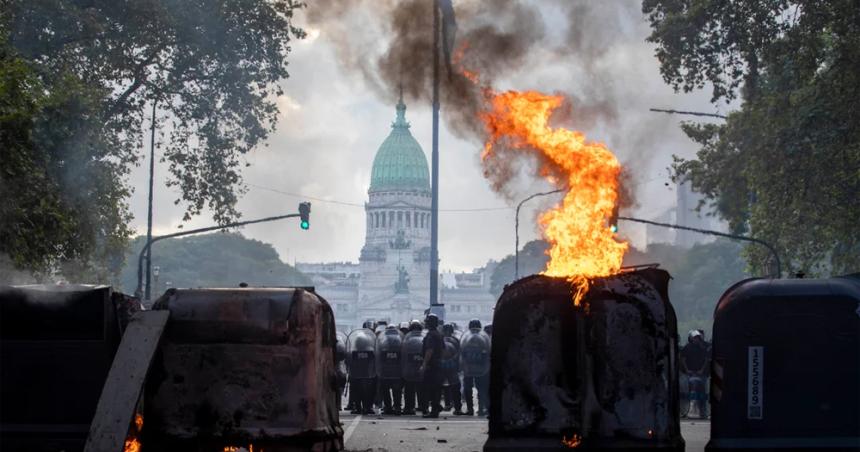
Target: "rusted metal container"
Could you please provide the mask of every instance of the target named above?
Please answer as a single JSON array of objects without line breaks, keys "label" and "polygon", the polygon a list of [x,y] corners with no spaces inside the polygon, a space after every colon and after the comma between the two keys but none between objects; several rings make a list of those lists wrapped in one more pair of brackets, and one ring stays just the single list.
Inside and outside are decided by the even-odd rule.
[{"label": "rusted metal container", "polygon": [[852,276],[826,279],[753,279],[740,282],[727,290],[715,309],[711,379],[711,438],[706,451],[786,450],[825,451],[860,451],[860,273]]},{"label": "rusted metal container", "polygon": [[331,309],[326,301],[311,291],[303,289],[171,289],[153,307],[171,312],[161,349],[148,378],[145,394],[143,448],[149,451],[176,450],[191,451],[253,446],[255,450],[278,451],[311,450],[318,451],[341,450],[343,433],[338,419],[335,320]]},{"label": "rusted metal container", "polygon": [[676,319],[667,294],[669,274],[662,270],[648,268],[594,280],[580,307],[574,306],[570,283],[564,279],[537,275],[522,279],[506,287],[496,307],[493,323],[494,329],[491,357],[490,413],[489,434],[484,450],[562,450],[572,446],[587,450],[634,449],[683,450],[678,408],[677,332]]},{"label": "rusted metal container", "polygon": [[76,285],[32,285],[0,288],[0,406],[0,451],[78,451],[83,449],[102,389],[120,340],[120,323],[112,299],[111,287],[106,286]]}]

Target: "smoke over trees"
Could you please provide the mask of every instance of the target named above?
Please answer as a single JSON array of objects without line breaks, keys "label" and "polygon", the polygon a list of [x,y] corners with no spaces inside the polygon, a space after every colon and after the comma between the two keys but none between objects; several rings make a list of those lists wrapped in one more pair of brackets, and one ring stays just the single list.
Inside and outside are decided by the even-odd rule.
[{"label": "smoke over trees", "polygon": [[59,263],[76,261],[83,269],[95,261],[116,271],[106,260],[123,248],[128,236],[126,200],[131,190],[126,180],[130,167],[140,163],[150,107],[157,102],[161,144],[158,154],[170,165],[169,184],[178,188],[178,203],[186,206],[186,219],[208,208],[219,223],[226,223],[240,215],[235,207],[241,188],[242,157],[270,136],[277,121],[276,97],[282,93],[278,82],[288,76],[286,59],[292,39],[305,33],[292,25],[293,13],[300,4],[293,0],[160,0],[141,2],[42,0],[11,0],[4,2],[0,33],[2,48],[3,97],[13,103],[4,105],[3,126],[4,150],[16,149],[20,160],[0,159],[3,197],[7,204],[0,224],[1,252],[7,253],[20,267],[44,272]]}]

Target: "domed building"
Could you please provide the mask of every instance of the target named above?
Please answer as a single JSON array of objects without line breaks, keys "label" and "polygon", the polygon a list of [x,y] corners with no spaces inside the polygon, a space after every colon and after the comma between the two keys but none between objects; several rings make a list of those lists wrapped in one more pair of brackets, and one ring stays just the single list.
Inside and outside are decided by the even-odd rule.
[{"label": "domed building", "polygon": [[406,107],[402,100],[396,106],[396,119],[392,124],[390,133],[380,146],[373,161],[368,201],[365,205],[366,217],[366,239],[359,258],[361,278],[358,293],[358,307],[365,315],[376,319],[390,317],[399,319],[420,318],[429,303],[430,237],[431,194],[427,159],[421,147],[410,132],[410,125],[405,119]]},{"label": "domed building", "polygon": [[[430,172],[426,155],[410,131],[410,125],[406,118],[406,106],[401,99],[396,106],[396,115],[389,134],[378,148],[373,163],[367,201],[365,205],[366,220],[365,243],[361,250],[358,264],[348,262],[328,263],[298,263],[297,268],[312,278],[317,290],[333,307],[339,329],[348,330],[358,327],[366,320],[385,320],[399,322],[415,318],[422,319],[429,303],[431,197]],[[463,314],[457,322],[467,322],[466,316],[487,321],[491,317],[494,298],[488,294],[489,280],[483,268],[471,273],[441,275],[440,302],[459,300],[458,294],[469,295],[452,307],[455,313]],[[465,287],[457,287],[458,281]]]}]

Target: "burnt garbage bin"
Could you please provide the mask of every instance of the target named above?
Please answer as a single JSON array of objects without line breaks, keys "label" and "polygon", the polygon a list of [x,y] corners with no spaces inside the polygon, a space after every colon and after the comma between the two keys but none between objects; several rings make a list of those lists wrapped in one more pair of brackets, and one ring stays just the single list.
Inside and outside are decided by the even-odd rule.
[{"label": "burnt garbage bin", "polygon": [[334,315],[327,302],[311,290],[299,288],[242,288],[238,289],[170,289],[154,305],[155,310],[170,310],[170,317],[144,392],[143,451],[171,451],[224,450],[241,447],[270,452],[295,451],[331,451],[343,448],[337,403],[336,342]]},{"label": "burnt garbage bin", "polygon": [[106,286],[68,284],[60,285],[0,286],[0,406],[0,451],[78,451],[83,450],[101,392],[120,340],[120,322],[112,300],[112,289]]},{"label": "burnt garbage bin", "polygon": [[711,438],[705,450],[712,451],[774,451],[778,450],[837,451],[860,451],[860,273],[852,276],[823,279],[751,279],[740,282],[727,290],[716,307],[713,328],[713,357],[711,373]]},{"label": "burnt garbage bin", "polygon": [[494,331],[491,355],[489,436],[484,451],[535,450],[563,450],[573,446],[585,450],[626,450],[645,449],[683,451],[679,422],[676,318],[667,294],[669,274],[662,270],[649,268],[592,280],[590,289],[579,307],[573,306],[571,284],[564,279],[537,275],[519,280],[506,287],[497,304],[493,320]]}]

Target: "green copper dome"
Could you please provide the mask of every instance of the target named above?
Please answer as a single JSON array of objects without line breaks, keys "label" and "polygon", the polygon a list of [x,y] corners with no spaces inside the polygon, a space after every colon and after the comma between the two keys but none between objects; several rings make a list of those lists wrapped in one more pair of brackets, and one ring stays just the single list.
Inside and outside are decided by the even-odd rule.
[{"label": "green copper dome", "polygon": [[422,149],[409,130],[410,125],[405,118],[406,107],[401,98],[397,105],[397,114],[396,119],[392,125],[392,131],[379,147],[374,160],[372,169],[370,191],[403,190],[430,190],[428,165],[426,157]]}]

